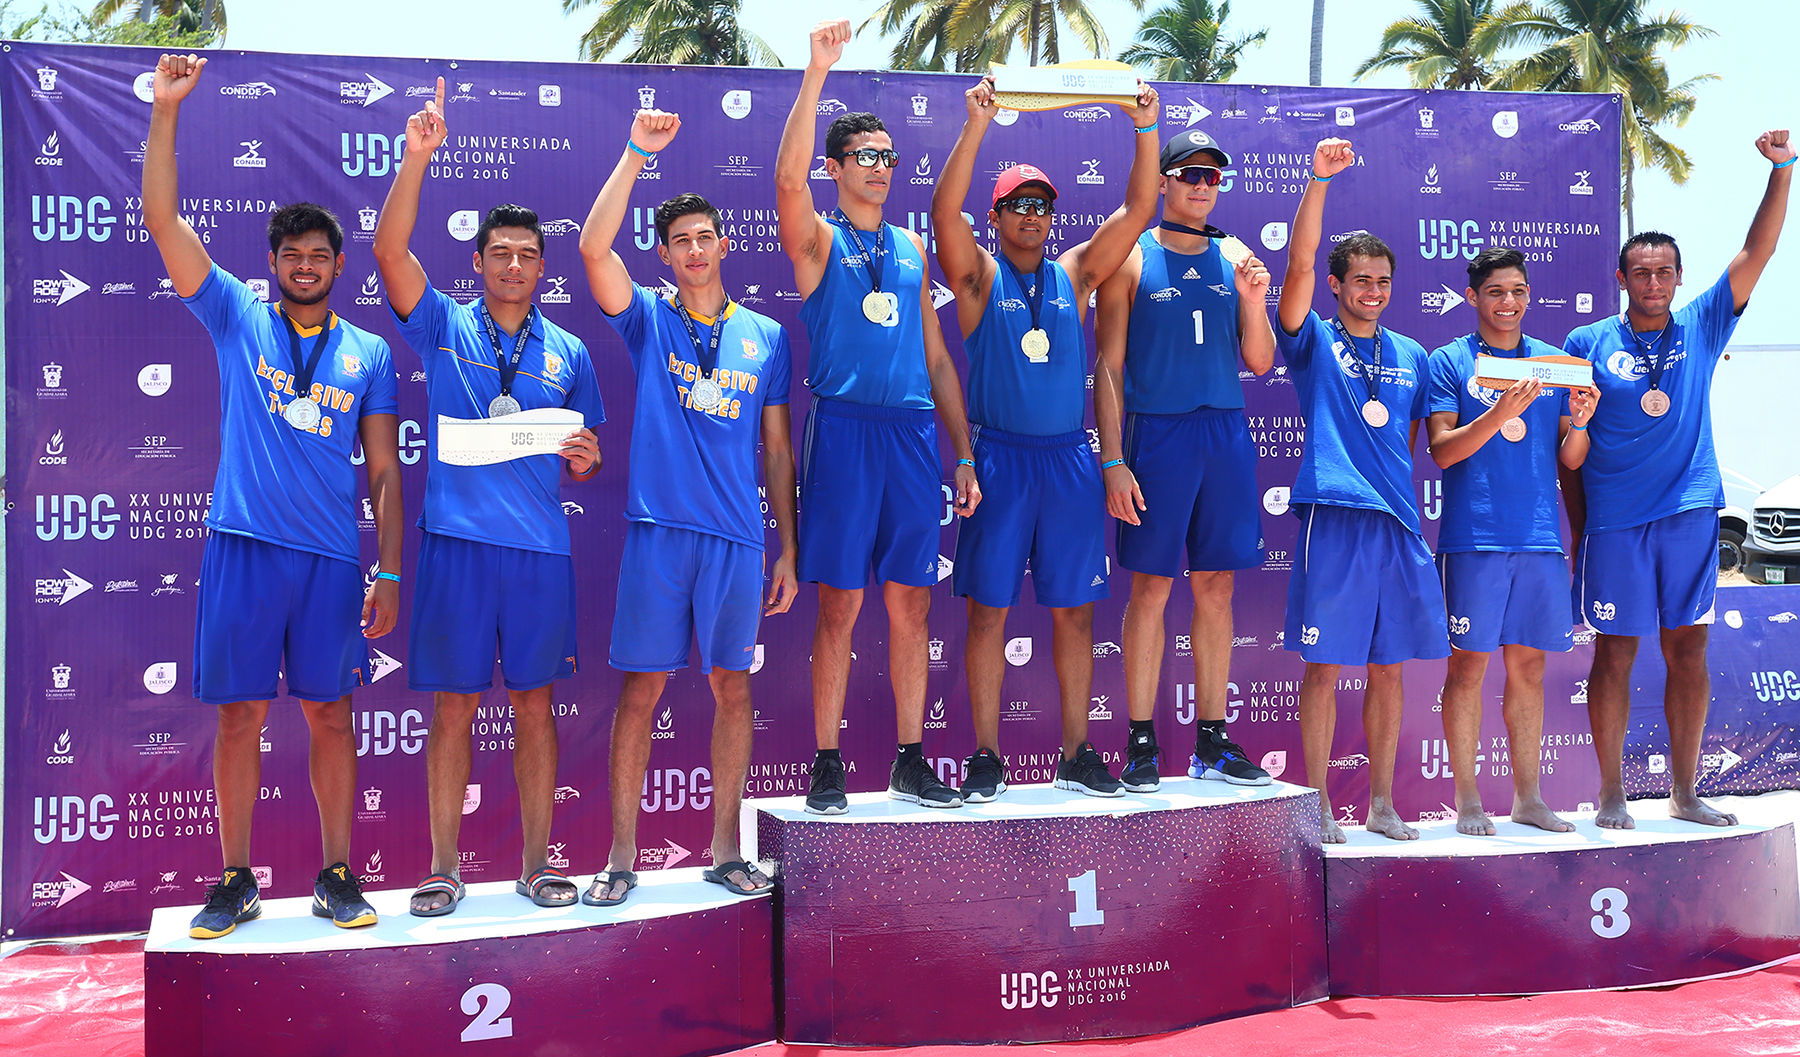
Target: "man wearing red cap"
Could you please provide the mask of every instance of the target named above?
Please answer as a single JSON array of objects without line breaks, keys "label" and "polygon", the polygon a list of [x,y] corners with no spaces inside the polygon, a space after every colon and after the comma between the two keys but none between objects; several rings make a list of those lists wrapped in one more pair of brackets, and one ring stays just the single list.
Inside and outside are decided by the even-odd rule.
[{"label": "man wearing red cap", "polygon": [[968,599],[967,674],[978,749],[967,760],[963,802],[988,802],[1006,790],[1007,771],[997,745],[1007,612],[1019,599],[1028,562],[1037,603],[1052,610],[1054,662],[1061,689],[1062,748],[1055,786],[1095,796],[1120,796],[1123,790],[1087,737],[1092,668],[1093,601],[1107,596],[1102,486],[1083,426],[1088,358],[1081,323],[1090,295],[1123,261],[1156,207],[1157,92],[1140,81],[1136,105],[1125,108],[1139,132],[1123,210],[1111,214],[1090,239],[1049,260],[1045,254],[1057,192],[1048,176],[1032,165],[1013,165],[998,176],[987,221],[998,234],[999,255],[983,250],[962,211],[983,137],[997,111],[991,77],[965,92],[968,117],[934,192],[932,214],[939,264],[954,294],[970,368],[968,395],[976,475],[985,488],[984,502],[959,528],[952,589]]},{"label": "man wearing red cap", "polygon": [[1226,734],[1226,698],[1231,647],[1233,571],[1258,567],[1264,560],[1255,473],[1256,453],[1244,412],[1239,363],[1260,376],[1272,367],[1275,342],[1265,305],[1270,273],[1243,245],[1207,223],[1231,158],[1210,135],[1193,129],[1171,139],[1159,153],[1163,221],[1138,239],[1136,249],[1099,292],[1096,331],[1099,354],[1094,391],[1108,513],[1118,520],[1118,562],[1133,573],[1122,638],[1131,724],[1122,781],[1133,792],[1153,791],[1160,785],[1159,748],[1152,725],[1164,651],[1164,612],[1175,577],[1186,572],[1195,598],[1190,637],[1195,667],[1196,744],[1188,775],[1244,785],[1267,785],[1271,778]]}]

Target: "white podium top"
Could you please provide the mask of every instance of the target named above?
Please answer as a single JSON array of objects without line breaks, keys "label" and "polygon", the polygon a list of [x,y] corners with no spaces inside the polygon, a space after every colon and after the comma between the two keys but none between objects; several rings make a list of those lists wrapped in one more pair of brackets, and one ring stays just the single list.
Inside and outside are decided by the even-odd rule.
[{"label": "white podium top", "polygon": [[1278,781],[1263,787],[1233,786],[1225,782],[1165,777],[1156,793],[1128,793],[1116,798],[1093,797],[1047,785],[1013,786],[995,801],[952,809],[930,808],[888,798],[886,791],[849,794],[849,811],[841,816],[806,813],[802,796],[745,800],[745,806],[785,821],[849,824],[938,822],[975,824],[986,822],[1073,816],[1118,816],[1156,811],[1214,807],[1259,801],[1289,799],[1314,794],[1312,789]]}]

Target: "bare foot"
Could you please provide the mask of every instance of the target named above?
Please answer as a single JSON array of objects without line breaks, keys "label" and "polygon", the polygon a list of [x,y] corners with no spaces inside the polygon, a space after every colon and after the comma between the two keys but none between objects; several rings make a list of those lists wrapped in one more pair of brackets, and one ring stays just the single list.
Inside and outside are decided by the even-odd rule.
[{"label": "bare foot", "polygon": [[1635,829],[1635,822],[1628,813],[1626,799],[1622,791],[1615,793],[1602,793],[1600,807],[1595,818],[1595,824],[1602,829]]},{"label": "bare foot", "polygon": [[1398,841],[1417,840],[1418,834],[1416,830],[1404,822],[1390,805],[1380,801],[1372,803],[1368,819],[1364,826],[1367,831],[1378,833]]},{"label": "bare foot", "polygon": [[1341,844],[1346,843],[1346,838],[1341,829],[1333,817],[1331,805],[1321,797],[1322,842],[1326,844]]},{"label": "bare foot", "polygon": [[1540,799],[1535,798],[1530,800],[1515,800],[1510,817],[1511,821],[1536,827],[1551,832],[1571,832],[1576,828],[1573,824],[1559,817]]},{"label": "bare foot", "polygon": [[1715,810],[1691,793],[1676,793],[1671,795],[1668,811],[1671,817],[1711,826],[1735,826],[1738,821],[1736,815]]},{"label": "bare foot", "polygon": [[1455,829],[1461,834],[1482,836],[1491,836],[1495,834],[1495,828],[1490,818],[1478,800],[1465,805],[1459,805]]}]

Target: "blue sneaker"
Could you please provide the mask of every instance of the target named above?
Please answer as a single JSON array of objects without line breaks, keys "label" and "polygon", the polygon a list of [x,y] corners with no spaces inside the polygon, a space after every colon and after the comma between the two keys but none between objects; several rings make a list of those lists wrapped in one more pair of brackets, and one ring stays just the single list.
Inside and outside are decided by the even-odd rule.
[{"label": "blue sneaker", "polygon": [[1132,733],[1128,739],[1125,765],[1119,777],[1124,789],[1131,792],[1156,792],[1160,787],[1159,760],[1159,748],[1153,733]]},{"label": "blue sneaker", "polygon": [[212,939],[221,937],[233,932],[237,924],[260,916],[261,910],[259,891],[251,871],[245,867],[225,868],[221,881],[210,888],[206,903],[190,923],[189,936],[198,939]]},{"label": "blue sneaker", "polygon": [[353,928],[371,925],[377,921],[376,911],[361,895],[358,879],[349,871],[345,863],[340,862],[323,869],[315,881],[315,890],[311,911],[314,916],[330,918],[340,928]]},{"label": "blue sneaker", "polygon": [[1231,740],[1222,728],[1202,728],[1197,735],[1196,752],[1190,757],[1189,776],[1193,778],[1223,781],[1234,785],[1253,786],[1266,786],[1272,784],[1271,776],[1263,769],[1250,762],[1241,746]]}]

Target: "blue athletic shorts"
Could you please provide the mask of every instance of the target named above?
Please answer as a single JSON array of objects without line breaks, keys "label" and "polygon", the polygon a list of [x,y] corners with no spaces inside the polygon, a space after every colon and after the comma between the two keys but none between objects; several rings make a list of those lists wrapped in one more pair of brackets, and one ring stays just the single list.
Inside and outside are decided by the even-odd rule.
[{"label": "blue athletic shorts", "polygon": [[311,702],[337,701],[362,683],[367,656],[359,626],[364,587],[356,564],[216,529],[206,540],[198,593],[194,657],[193,695],[202,702],[215,705],[271,699],[277,695],[278,673],[284,671],[289,695]]},{"label": "blue athletic shorts", "polygon": [[476,693],[492,686],[496,654],[500,663],[504,684],[510,690],[533,690],[577,672],[575,581],[571,557],[485,543],[424,531],[417,564],[409,641],[408,682],[410,690]]},{"label": "blue athletic shorts", "polygon": [[686,668],[691,644],[697,635],[702,673],[715,668],[743,672],[752,666],[761,607],[764,556],[762,550],[712,534],[642,522],[629,522],[627,528],[619,579],[609,662],[616,669],[637,672],[666,672]]},{"label": "blue athletic shorts", "polygon": [[1147,509],[1139,512],[1140,526],[1118,521],[1117,550],[1119,565],[1131,571],[1167,577],[1180,576],[1185,569],[1196,571],[1226,571],[1256,568],[1264,562],[1260,504],[1255,476],[1256,450],[1242,409],[1202,408],[1183,415],[1130,414],[1126,417],[1123,456],[1138,481]]},{"label": "blue athletic shorts", "polygon": [[1652,635],[1660,629],[1713,623],[1717,576],[1718,513],[1712,508],[1698,508],[1629,528],[1584,535],[1577,551],[1573,595],[1576,611],[1589,627],[1603,634],[1633,636]]},{"label": "blue athletic shorts", "polygon": [[1285,649],[1298,651],[1307,662],[1354,665],[1399,663],[1407,660],[1445,658],[1449,653],[1443,597],[1425,541],[1387,512],[1319,504],[1303,504],[1294,508],[1301,522],[1294,569],[1290,578],[1284,639]]},{"label": "blue athletic shorts", "polygon": [[1106,517],[1104,487],[1085,431],[1049,436],[1014,434],[979,425],[972,427],[975,468],[984,498],[972,515],[959,523],[953,574],[953,592],[994,608],[1008,608],[1019,601],[1028,560],[1038,605],[1074,608],[1108,596],[1104,527]]},{"label": "blue athletic shorts", "polygon": [[817,398],[809,412],[801,458],[798,577],[804,582],[819,582],[844,590],[862,589],[873,580],[925,587],[937,583],[940,523],[945,504],[938,451],[935,410],[867,405]]},{"label": "blue athletic shorts", "polygon": [[1450,645],[1459,650],[1488,653],[1504,645],[1522,645],[1552,652],[1566,652],[1572,648],[1573,617],[1568,601],[1570,576],[1566,556],[1555,552],[1508,552],[1482,551],[1439,554],[1437,562],[1446,602]]}]

